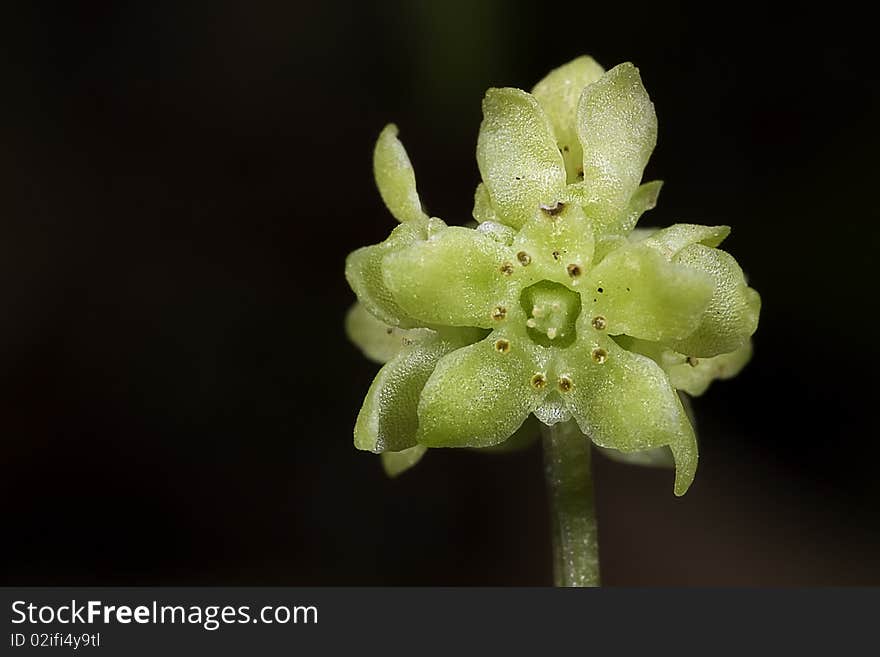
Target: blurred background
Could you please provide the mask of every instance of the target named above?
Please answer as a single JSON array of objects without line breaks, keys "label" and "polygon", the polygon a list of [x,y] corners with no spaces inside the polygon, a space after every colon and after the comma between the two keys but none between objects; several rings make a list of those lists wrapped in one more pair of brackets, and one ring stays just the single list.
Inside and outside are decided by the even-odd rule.
[{"label": "blurred background", "polygon": [[644,226],[688,222],[732,225],[727,243],[764,299],[753,362],[736,380],[716,383],[695,403],[702,457],[695,484],[683,499],[672,496],[672,472],[632,468],[595,456],[604,582],[610,585],[880,585],[880,443],[877,430],[878,344],[876,339],[880,80],[869,20],[841,3],[815,10],[762,5],[574,4],[447,0],[440,2],[34,2],[2,7],[0,138],[0,564],[3,584],[545,585],[551,583],[551,559],[540,447],[505,456],[439,449],[399,480],[387,480],[376,457],[354,450],[350,431],[376,368],[346,340],[342,320],[353,298],[342,274],[347,252],[382,240],[395,223],[382,205],[370,174],[373,142],[386,121],[396,122],[415,166],[421,195],[431,212],[452,224],[468,221],[478,174],[474,156],[482,94],[488,86],[530,87],[551,69],[585,52],[608,68],[624,60],[636,62],[657,109],[661,136],[645,178],[666,180],[659,207],[643,219]]}]

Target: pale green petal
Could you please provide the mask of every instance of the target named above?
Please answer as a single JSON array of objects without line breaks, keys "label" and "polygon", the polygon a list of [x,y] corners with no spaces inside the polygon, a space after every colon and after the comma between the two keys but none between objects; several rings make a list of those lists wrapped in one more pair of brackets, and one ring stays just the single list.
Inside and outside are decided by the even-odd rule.
[{"label": "pale green petal", "polygon": [[367,311],[385,323],[394,326],[410,327],[417,325],[406,314],[394,300],[384,281],[383,274],[383,261],[387,255],[429,237],[429,224],[440,220],[414,220],[402,224],[394,229],[389,237],[382,243],[361,248],[349,254],[346,260],[345,274],[350,286]]},{"label": "pale green petal", "polygon": [[667,446],[671,449],[676,463],[675,493],[682,496],[694,478],[697,462],[697,446],[695,436],[677,394],[658,365],[647,357],[624,350],[610,339],[598,336],[588,339],[584,335],[576,346],[560,352],[556,370],[560,377],[566,377],[570,384],[563,397],[582,431],[599,446],[627,452],[639,451]]},{"label": "pale green petal", "polygon": [[673,387],[692,396],[701,396],[715,379],[730,379],[738,374],[749,361],[752,354],[752,345],[751,340],[735,351],[708,358],[699,358],[682,354],[672,350],[661,343],[636,339],[629,336],[619,336],[614,339],[621,347],[647,356],[659,364],[667,374]]},{"label": "pale green petal", "polygon": [[666,368],[672,385],[676,388],[694,396],[702,395],[713,381],[717,379],[725,380],[736,376],[745,366],[751,358],[753,349],[751,339],[735,351],[708,358],[702,358],[690,357],[670,367]]},{"label": "pale green petal", "polygon": [[516,263],[523,268],[523,275],[531,281],[548,280],[575,287],[592,266],[594,247],[592,227],[580,207],[572,204],[559,205],[551,213],[541,211],[523,226],[513,243],[513,250],[516,255]]},{"label": "pale green petal", "polygon": [[624,235],[630,234],[643,214],[656,207],[658,197],[663,185],[663,181],[652,181],[639,186],[629,201],[626,211],[622,214],[618,221],[607,228],[608,231]]},{"label": "pale green petal", "polygon": [[348,337],[370,360],[379,363],[385,363],[394,358],[406,345],[436,336],[435,332],[429,329],[423,328],[404,329],[391,326],[379,320],[369,313],[361,303],[355,302],[348,311],[345,320],[345,326]]},{"label": "pale green petal", "polygon": [[604,73],[604,69],[590,56],[582,56],[554,70],[536,84],[532,92],[552,124],[556,138],[558,147],[562,153],[569,182],[576,182],[583,163],[583,151],[577,135],[577,108],[580,97],[585,87],[599,79]]},{"label": "pale green petal", "polygon": [[586,324],[601,316],[606,326],[605,330],[611,335],[624,334],[649,340],[682,338],[691,334],[699,324],[713,293],[712,278],[704,272],[667,261],[657,252],[638,243],[612,251],[588,276],[581,291],[586,312],[582,317]]},{"label": "pale green petal", "polygon": [[485,447],[498,444],[508,439],[540,403],[547,391],[545,362],[537,348],[527,339],[509,337],[499,330],[482,341],[455,351],[442,359],[423,390],[418,410],[419,422],[418,443],[431,447]]},{"label": "pale green petal", "polygon": [[757,328],[761,303],[759,294],[747,285],[742,271],[734,258],[724,251],[701,244],[693,244],[681,250],[673,261],[694,270],[708,274],[714,282],[714,293],[695,331],[684,339],[674,341],[669,344],[675,351],[695,357],[710,357],[734,351],[742,347]]},{"label": "pale green petal", "polygon": [[380,134],[374,150],[373,163],[375,180],[381,196],[393,216],[401,222],[427,218],[424,212],[417,192],[414,172],[409,158],[402,144],[397,137],[398,129],[394,124],[388,124]]},{"label": "pale green petal", "polygon": [[566,180],[565,169],[561,154],[557,148],[550,123],[534,97],[518,88],[489,89],[483,102],[484,118],[480,128],[477,147],[477,158],[479,169],[499,221],[517,228],[534,216],[541,204],[553,204],[562,197]]},{"label": "pale green petal", "polygon": [[425,241],[419,242],[386,257],[383,264],[384,280],[394,299],[407,314],[429,324],[491,328],[506,321],[493,318],[496,308],[507,308],[515,290],[513,286],[518,274],[508,248],[476,230],[459,227],[449,227]]},{"label": "pale green petal", "polygon": [[382,465],[385,472],[389,477],[394,478],[416,465],[423,457],[427,450],[424,446],[416,445],[407,449],[397,452],[383,452],[380,456]]},{"label": "pale green petal", "polygon": [[671,450],[667,447],[659,447],[647,450],[628,452],[622,452],[614,449],[598,447],[602,454],[611,460],[625,464],[630,465],[649,467],[670,468],[675,468],[675,462]]},{"label": "pale green petal", "polygon": [[596,236],[594,255],[594,265],[602,262],[608,254],[628,244],[628,238],[618,234],[610,233],[606,233]]},{"label": "pale green petal", "polygon": [[675,224],[664,229],[653,232],[643,243],[659,252],[669,261],[684,248],[689,245],[698,243],[711,247],[717,247],[730,233],[730,226],[708,226],[689,224]]},{"label": "pale green petal", "polygon": [[430,339],[407,347],[381,369],[375,378],[366,396],[356,422],[354,433],[354,443],[357,448],[377,453],[385,451],[400,451],[415,445],[418,425],[417,406],[422,389],[441,358],[457,348],[459,344],[437,339]]},{"label": "pale green petal", "polygon": [[474,197],[474,205],[472,213],[473,218],[479,223],[488,222],[498,222],[500,221],[494,208],[488,191],[486,187],[483,183],[479,183],[476,189]]},{"label": "pale green petal", "polygon": [[658,228],[650,227],[636,227],[628,234],[626,239],[630,242],[634,243],[643,241],[658,231]]},{"label": "pale green petal", "polygon": [[480,448],[473,448],[482,452],[505,454],[523,450],[531,446],[540,438],[541,434],[539,427],[534,416],[529,416],[517,430],[505,441],[496,445]]},{"label": "pale green petal", "polygon": [[599,80],[586,88],[580,99],[577,114],[578,135],[584,150],[583,174],[587,198],[585,209],[599,231],[613,227],[627,208],[631,198],[639,186],[644,168],[656,143],[657,133],[657,122],[654,108],[642,83],[638,70],[630,63],[623,63],[613,68]]}]

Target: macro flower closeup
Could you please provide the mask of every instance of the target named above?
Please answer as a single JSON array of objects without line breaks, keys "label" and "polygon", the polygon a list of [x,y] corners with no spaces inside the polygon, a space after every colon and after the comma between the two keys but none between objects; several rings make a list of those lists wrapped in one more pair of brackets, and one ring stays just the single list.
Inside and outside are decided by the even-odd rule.
[{"label": "macro flower closeup", "polygon": [[658,120],[637,69],[626,62],[606,72],[593,60],[583,56],[551,72],[530,93],[514,88],[490,89],[485,96],[476,156],[482,180],[476,190],[473,215],[477,227],[452,226],[423,212],[410,162],[392,124],[381,133],[374,154],[375,179],[387,207],[400,224],[384,242],[357,250],[348,257],[345,274],[358,299],[347,320],[349,335],[371,359],[384,363],[368,392],[355,426],[355,444],[360,449],[389,454],[385,468],[394,473],[414,463],[430,447],[486,448],[506,442],[532,414],[547,426],[571,420],[598,446],[633,454],[668,446],[676,465],[675,493],[684,494],[695,476],[698,453],[695,435],[678,391],[699,396],[713,379],[733,376],[748,361],[761,303],[732,256],[718,248],[729,232],[728,227],[676,224],[661,230],[635,229],[640,216],[655,205],[662,183],[640,181],[656,140]]}]

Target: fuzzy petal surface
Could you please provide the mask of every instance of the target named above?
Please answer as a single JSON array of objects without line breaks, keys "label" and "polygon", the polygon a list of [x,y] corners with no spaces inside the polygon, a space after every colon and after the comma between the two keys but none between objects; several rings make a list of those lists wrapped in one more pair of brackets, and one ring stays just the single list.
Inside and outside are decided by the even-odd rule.
[{"label": "fuzzy petal surface", "polygon": [[577,133],[577,107],[581,94],[586,87],[601,78],[605,71],[594,59],[588,56],[581,56],[552,71],[534,86],[532,92],[552,124],[558,147],[562,154],[569,183],[579,180],[579,172],[583,162],[583,151]]},{"label": "fuzzy petal surface", "polygon": [[393,298],[385,283],[383,273],[383,262],[386,256],[427,238],[431,221],[440,220],[414,220],[402,224],[394,229],[386,240],[378,244],[360,248],[350,254],[346,260],[345,276],[351,288],[367,311],[381,321],[392,326],[412,327],[416,324],[410,319]]},{"label": "fuzzy petal surface", "polygon": [[587,309],[586,322],[597,316],[603,317],[610,335],[624,334],[648,340],[673,339],[686,337],[696,329],[713,295],[712,279],[706,272],[669,262],[656,251],[644,247],[639,243],[612,251],[589,275],[582,291]]},{"label": "fuzzy petal surface", "polygon": [[460,346],[448,341],[434,339],[411,345],[403,350],[380,370],[370,387],[358,416],[354,432],[354,443],[357,448],[377,453],[385,451],[400,451],[414,446],[417,442],[418,419],[417,408],[422,390],[441,358]]},{"label": "fuzzy petal surface", "polygon": [[406,151],[398,137],[398,127],[390,123],[381,132],[374,149],[373,161],[374,175],[381,197],[391,213],[398,221],[403,222],[427,218],[424,212],[417,192],[414,171]]},{"label": "fuzzy petal surface", "polygon": [[519,228],[534,215],[541,204],[552,204],[562,197],[566,181],[565,167],[548,119],[535,98],[522,90],[510,88],[489,89],[483,101],[484,118],[480,128],[477,146],[477,161],[482,178],[498,220],[515,228]]},{"label": "fuzzy petal surface", "polygon": [[669,344],[675,351],[695,357],[710,357],[735,351],[742,347],[757,328],[761,304],[760,297],[756,291],[748,286],[742,271],[734,258],[725,251],[698,243],[683,248],[674,258],[673,262],[710,275],[714,285],[713,295],[695,331],[683,339],[674,341]]},{"label": "fuzzy petal surface", "polygon": [[408,315],[425,323],[455,326],[496,327],[500,321],[492,317],[495,308],[508,308],[517,272],[511,261],[509,249],[492,238],[476,230],[460,227],[450,227],[429,238],[388,255],[383,262],[384,281],[394,300]]},{"label": "fuzzy petal surface", "polygon": [[[483,341],[454,351],[440,361],[425,387],[418,408],[419,425],[418,442],[429,447],[487,447],[501,443],[508,439],[540,404],[546,393],[546,385],[535,386],[535,375],[545,376],[545,361],[532,344],[526,340],[511,338],[497,330]],[[506,341],[506,349],[499,349],[499,340]]]},{"label": "fuzzy petal surface", "polygon": [[650,358],[624,350],[613,341],[603,336],[598,336],[591,340],[580,341],[576,346],[561,352],[557,366],[559,375],[568,377],[572,385],[563,398],[582,431],[600,446],[626,452],[641,451],[666,446],[671,449],[676,463],[675,493],[680,496],[687,490],[695,474],[698,456],[696,438],[678,396],[661,368]]},{"label": "fuzzy petal surface", "polygon": [[386,324],[369,313],[361,303],[355,302],[351,307],[346,315],[345,326],[348,337],[370,360],[383,364],[395,357],[404,347],[414,342],[424,340],[437,335],[434,331],[424,328],[403,329]]},{"label": "fuzzy petal surface", "polygon": [[631,198],[639,186],[644,169],[656,143],[657,135],[657,121],[653,105],[643,85],[637,68],[630,63],[624,63],[613,68],[600,79],[585,89],[578,104],[577,115],[578,134],[583,150],[583,177],[586,194],[586,211],[600,232],[611,228],[626,210]]}]

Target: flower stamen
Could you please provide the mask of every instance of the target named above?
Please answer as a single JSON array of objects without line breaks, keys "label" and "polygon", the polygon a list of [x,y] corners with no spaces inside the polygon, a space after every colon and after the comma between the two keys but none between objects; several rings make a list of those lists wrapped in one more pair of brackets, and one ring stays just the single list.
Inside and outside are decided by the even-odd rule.
[{"label": "flower stamen", "polygon": [[510,349],[510,342],[506,339],[499,339],[494,343],[494,347],[497,352],[504,354],[508,353]]}]

